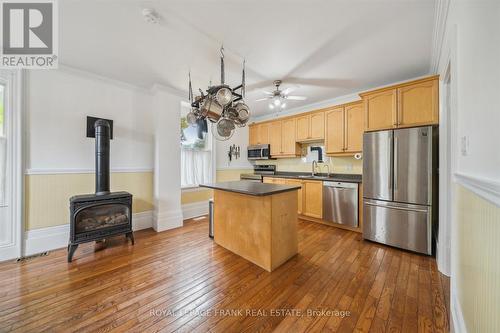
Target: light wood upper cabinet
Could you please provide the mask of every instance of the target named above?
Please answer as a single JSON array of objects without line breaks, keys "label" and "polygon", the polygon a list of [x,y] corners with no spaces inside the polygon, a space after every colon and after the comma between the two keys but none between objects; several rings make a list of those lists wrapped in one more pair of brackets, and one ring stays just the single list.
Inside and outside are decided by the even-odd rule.
[{"label": "light wood upper cabinet", "polygon": [[310,117],[311,116],[307,115],[305,116],[301,116],[296,118],[296,139],[297,141],[301,141],[308,140],[309,138]]},{"label": "light wood upper cabinet", "polygon": [[269,140],[271,156],[281,155],[282,151],[282,121],[274,121],[269,124]]},{"label": "light wood upper cabinet", "polygon": [[269,142],[269,123],[258,124],[258,144],[268,144]]},{"label": "light wood upper cabinet", "polygon": [[258,125],[254,125],[256,124],[252,125],[249,125],[249,145],[257,145],[258,139]]},{"label": "light wood upper cabinet", "polygon": [[269,144],[269,123],[264,123],[260,124],[253,124],[249,126],[249,144],[252,145],[265,144]]},{"label": "light wood upper cabinet", "polygon": [[322,219],[322,200],[323,196],[322,192],[323,188],[321,181],[303,181],[302,190],[304,192],[303,197],[303,210],[302,214],[308,216]]},{"label": "light wood upper cabinet", "polygon": [[317,140],[324,139],[325,121],[324,116],[324,112],[317,112],[319,113],[314,113],[310,115],[310,139]]},{"label": "light wood upper cabinet", "polygon": [[344,148],[346,153],[362,152],[364,127],[363,120],[364,113],[363,110],[363,102],[358,103],[349,104],[344,107],[344,124],[345,126],[344,131],[345,137],[344,144]]},{"label": "light wood upper cabinet", "polygon": [[421,126],[426,125],[433,125],[439,123],[439,80],[438,76],[434,76],[400,84],[395,86],[361,94],[364,104],[364,127],[365,131]]},{"label": "light wood upper cabinet", "polygon": [[397,123],[396,116],[397,118],[397,89],[392,89],[368,95],[364,97],[365,119],[364,127],[366,131],[389,129],[394,127]]},{"label": "light wood upper cabinet", "polygon": [[337,107],[325,112],[326,124],[326,133],[325,144],[326,154],[344,153],[344,107]]},{"label": "light wood upper cabinet", "polygon": [[437,124],[439,115],[438,102],[438,80],[432,80],[398,88],[398,127],[405,127],[432,124]]},{"label": "light wood upper cabinet", "polygon": [[323,140],[324,138],[325,121],[324,116],[325,118],[324,112],[318,112],[296,117],[296,142]]},{"label": "light wood upper cabinet", "polygon": [[282,125],[281,126],[282,130],[281,132],[282,140],[281,144],[282,150],[283,155],[291,156],[295,156],[300,155],[300,148],[296,142],[295,134],[296,124],[296,118],[289,118],[281,121]]}]

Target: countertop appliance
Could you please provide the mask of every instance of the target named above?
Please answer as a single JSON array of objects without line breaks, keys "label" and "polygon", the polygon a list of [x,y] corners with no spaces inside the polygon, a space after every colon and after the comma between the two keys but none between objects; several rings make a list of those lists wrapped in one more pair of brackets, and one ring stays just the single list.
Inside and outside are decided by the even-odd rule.
[{"label": "countertop appliance", "polygon": [[251,145],[247,147],[247,156],[248,160],[262,160],[271,159],[270,150],[270,145],[268,144],[264,144],[260,145]]},{"label": "countertop appliance", "polygon": [[358,183],[334,182],[323,181],[323,220],[330,222],[355,228],[357,228],[359,224],[358,219],[358,202],[359,204],[358,195]]},{"label": "countertop appliance", "polygon": [[254,173],[252,174],[240,174],[240,180],[246,180],[251,181],[262,182],[262,179],[264,175],[274,175],[276,172],[276,166],[274,165],[254,165]]},{"label": "countertop appliance", "polygon": [[425,254],[432,255],[432,229],[437,217],[437,128],[428,126],[422,127],[370,132],[364,133],[363,144],[364,158],[363,162],[364,200],[363,206],[364,218],[363,237],[369,240]]}]

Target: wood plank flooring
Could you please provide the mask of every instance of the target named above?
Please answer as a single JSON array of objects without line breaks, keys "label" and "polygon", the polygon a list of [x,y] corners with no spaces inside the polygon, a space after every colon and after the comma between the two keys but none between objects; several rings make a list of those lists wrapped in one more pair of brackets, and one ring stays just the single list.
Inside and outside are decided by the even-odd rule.
[{"label": "wood plank flooring", "polygon": [[364,241],[358,233],[299,220],[299,254],[273,272],[269,273],[215,244],[207,236],[207,219],[186,221],[184,227],[159,233],[150,229],[137,232],[135,246],[128,244],[122,236],[108,241],[107,247],[99,250],[92,244],[80,246],[71,264],[66,263],[66,249],[54,251],[45,257],[40,257],[21,262],[0,263],[0,332],[208,332],[448,332],[449,281],[437,271],[435,259]]}]

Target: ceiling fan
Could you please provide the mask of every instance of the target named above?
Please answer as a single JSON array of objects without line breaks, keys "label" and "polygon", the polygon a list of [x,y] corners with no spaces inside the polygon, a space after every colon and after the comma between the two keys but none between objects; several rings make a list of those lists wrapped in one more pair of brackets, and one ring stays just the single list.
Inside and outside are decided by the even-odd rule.
[{"label": "ceiling fan", "polygon": [[290,87],[283,90],[279,88],[282,83],[282,80],[275,80],[273,83],[276,88],[275,90],[271,92],[267,91],[263,91],[268,95],[265,97],[255,101],[263,101],[268,100],[270,101],[269,106],[270,109],[278,108],[284,109],[286,106],[286,100],[295,100],[302,101],[308,99],[304,96],[288,95],[297,88],[293,87]]}]

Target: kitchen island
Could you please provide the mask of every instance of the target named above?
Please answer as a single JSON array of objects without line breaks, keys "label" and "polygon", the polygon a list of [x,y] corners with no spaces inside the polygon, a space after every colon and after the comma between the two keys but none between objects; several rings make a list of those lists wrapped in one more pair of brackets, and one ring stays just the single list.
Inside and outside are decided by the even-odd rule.
[{"label": "kitchen island", "polygon": [[203,187],[214,189],[214,239],[217,244],[248,260],[270,272],[274,270],[296,254],[298,250],[297,225],[297,191],[301,186],[289,185],[269,184],[247,181],[234,181],[199,185]]}]

